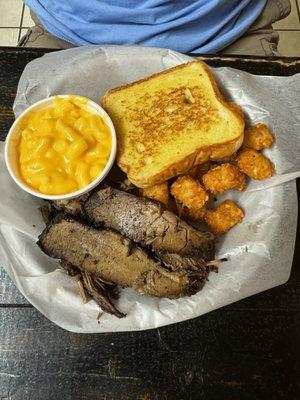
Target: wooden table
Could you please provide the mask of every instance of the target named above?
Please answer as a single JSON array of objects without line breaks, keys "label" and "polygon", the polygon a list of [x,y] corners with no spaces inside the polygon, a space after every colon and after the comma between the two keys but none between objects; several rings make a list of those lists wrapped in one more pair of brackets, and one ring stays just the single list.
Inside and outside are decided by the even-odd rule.
[{"label": "wooden table", "polygon": [[[251,297],[187,322],[149,331],[130,333],[81,335],[67,332],[54,325],[33,308],[20,294],[2,269],[1,271],[0,296],[0,400],[56,400],[60,399],[119,400],[135,399],[144,400],[210,399],[215,400],[270,400],[275,399],[300,400],[300,294],[299,231],[291,278],[286,284],[258,295]],[[30,49],[0,48],[0,139],[4,139],[13,119],[12,106],[18,81],[24,67],[31,60],[42,55],[46,50]],[[262,59],[206,56],[202,58],[214,66],[230,66],[249,71],[256,74],[291,75],[300,71],[300,59],[275,59],[271,61]]]}]

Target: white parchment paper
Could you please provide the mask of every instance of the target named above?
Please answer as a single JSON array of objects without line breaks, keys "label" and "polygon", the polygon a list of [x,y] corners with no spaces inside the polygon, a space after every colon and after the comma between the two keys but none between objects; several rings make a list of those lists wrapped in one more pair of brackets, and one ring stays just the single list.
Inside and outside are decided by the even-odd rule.
[{"label": "white parchment paper", "polygon": [[[25,297],[48,318],[61,327],[74,332],[88,333],[139,330],[153,328],[193,318],[246,297],[286,282],[289,277],[293,257],[297,217],[297,199],[294,179],[300,175],[300,144],[299,75],[283,77],[254,76],[248,73],[224,67],[212,69],[226,98],[241,105],[250,123],[265,122],[276,132],[276,145],[264,152],[276,164],[276,175],[271,179],[260,182],[251,181],[246,191],[241,193],[232,191],[222,197],[235,199],[242,207],[246,214],[243,221],[218,241],[217,256],[229,256],[229,261],[221,265],[218,274],[211,273],[203,290],[192,297],[175,300],[161,299],[148,296],[140,296],[130,289],[122,290],[118,304],[121,311],[127,313],[127,317],[122,319],[106,314],[102,316],[99,324],[96,318],[100,309],[92,300],[84,305],[78,293],[75,282],[63,273],[56,271],[57,262],[43,254],[36,244],[37,237],[45,226],[37,209],[41,202],[18,188],[11,179],[4,165],[4,145],[0,146],[0,201],[0,262]],[[73,93],[85,96],[97,101],[107,89],[145,77],[151,74],[190,60],[192,58],[164,49],[146,49],[139,47],[99,46],[88,46],[48,54],[29,63],[21,76],[14,107],[16,117],[33,103],[43,98],[57,94]]]}]

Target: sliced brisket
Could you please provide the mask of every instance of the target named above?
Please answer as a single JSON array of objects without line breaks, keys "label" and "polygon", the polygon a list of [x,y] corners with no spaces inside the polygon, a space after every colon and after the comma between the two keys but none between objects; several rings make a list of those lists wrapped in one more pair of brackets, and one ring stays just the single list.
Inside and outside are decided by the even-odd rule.
[{"label": "sliced brisket", "polygon": [[178,270],[182,269],[202,271],[203,275],[207,275],[206,263],[214,258],[214,235],[208,232],[201,232],[192,227],[171,212],[163,209],[161,205],[148,199],[138,197],[132,194],[109,187],[100,189],[91,195],[84,205],[85,214],[94,226],[103,226],[107,228],[114,229],[135,242],[151,249],[159,259],[160,259],[173,270]]},{"label": "sliced brisket", "polygon": [[109,230],[97,230],[66,215],[59,215],[45,228],[39,238],[38,244],[45,253],[52,257],[64,260],[79,268],[85,270],[104,281],[114,283],[122,287],[132,287],[142,294],[147,294],[162,297],[175,298],[196,293],[203,286],[205,279],[202,273],[195,271],[179,271],[171,272],[165,268],[161,262],[153,258],[129,239],[116,232]]}]

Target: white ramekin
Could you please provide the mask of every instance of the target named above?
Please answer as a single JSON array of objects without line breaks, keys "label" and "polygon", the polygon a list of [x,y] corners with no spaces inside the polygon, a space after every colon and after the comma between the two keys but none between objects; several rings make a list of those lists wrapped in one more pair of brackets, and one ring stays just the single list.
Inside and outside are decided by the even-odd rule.
[{"label": "white ramekin", "polygon": [[70,95],[57,95],[59,96],[54,96],[38,101],[25,110],[15,121],[10,129],[5,142],[5,162],[10,175],[18,186],[27,192],[37,197],[49,200],[65,200],[77,197],[91,190],[101,182],[105,178],[112,167],[116,156],[117,142],[115,130],[112,122],[110,118],[103,108],[92,100],[88,100],[88,103],[86,104],[87,110],[92,112],[104,118],[110,130],[112,142],[110,157],[104,169],[98,177],[85,187],[73,192],[61,195],[49,195],[41,193],[26,184],[20,175],[18,167],[18,156],[16,147],[18,145],[21,133],[20,126],[20,120],[31,111],[44,109],[54,105],[54,99],[57,97],[65,98]]}]

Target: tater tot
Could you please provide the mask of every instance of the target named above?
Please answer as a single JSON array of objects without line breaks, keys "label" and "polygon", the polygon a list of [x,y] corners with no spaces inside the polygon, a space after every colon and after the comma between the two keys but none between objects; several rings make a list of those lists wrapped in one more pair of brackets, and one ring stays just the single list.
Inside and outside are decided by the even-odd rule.
[{"label": "tater tot", "polygon": [[215,210],[208,210],[205,215],[204,219],[213,232],[217,234],[225,233],[244,218],[244,213],[232,200],[226,200],[217,206]]},{"label": "tater tot", "polygon": [[201,208],[195,208],[197,209],[189,208],[187,211],[187,215],[189,220],[197,222],[202,220],[203,219],[206,212],[206,207],[205,205]]},{"label": "tater tot", "polygon": [[247,148],[240,151],[237,157],[237,164],[241,171],[242,171],[251,178],[259,180],[265,179],[271,177],[274,171],[274,164],[267,158],[256,150]]},{"label": "tater tot", "polygon": [[208,200],[208,196],[205,190],[198,181],[193,178],[189,176],[181,176],[171,185],[171,192],[175,199],[181,203],[185,206],[190,209],[201,209],[205,204]]},{"label": "tater tot", "polygon": [[165,183],[160,184],[147,188],[140,189],[139,192],[143,197],[146,197],[157,201],[162,203],[166,206],[168,206],[169,200],[169,188],[167,182],[163,182]]},{"label": "tater tot", "polygon": [[188,171],[187,174],[188,175],[196,179],[201,179],[203,175],[207,172],[208,172],[211,167],[211,162],[209,161],[206,162],[195,166]]},{"label": "tater tot", "polygon": [[175,210],[170,210],[172,211],[185,221],[192,221],[197,222],[202,221],[206,212],[206,205],[200,208],[188,208],[178,201],[175,201]]},{"label": "tater tot", "polygon": [[204,216],[206,212],[206,205],[200,208],[188,208],[181,203],[177,201],[176,204],[177,212],[178,216],[184,220],[186,220],[198,222],[202,220],[203,220]]},{"label": "tater tot", "polygon": [[206,189],[215,195],[221,194],[231,189],[235,189],[241,191],[245,189],[246,184],[245,175],[241,172],[237,166],[228,163],[224,163],[213,168],[206,173],[202,178],[203,183]]},{"label": "tater tot", "polygon": [[268,127],[267,125],[260,123],[259,123],[245,130],[244,139],[242,146],[244,148],[251,148],[257,150],[262,150],[262,149],[270,147],[274,141],[275,137],[273,133]]}]

